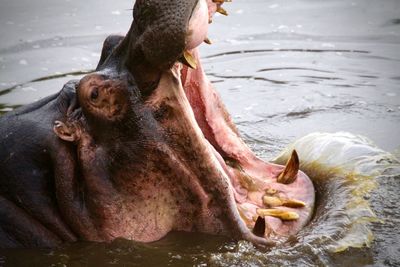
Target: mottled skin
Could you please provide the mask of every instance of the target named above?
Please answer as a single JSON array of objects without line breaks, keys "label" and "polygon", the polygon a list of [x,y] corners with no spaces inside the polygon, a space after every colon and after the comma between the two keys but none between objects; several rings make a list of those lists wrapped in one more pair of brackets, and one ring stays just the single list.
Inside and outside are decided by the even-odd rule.
[{"label": "mottled skin", "polygon": [[65,118],[67,111],[75,96],[75,83],[71,82],[64,86],[63,90],[59,93],[5,115],[0,118],[0,241],[0,247],[33,246],[53,246],[64,241],[75,241],[77,237],[63,219],[57,202],[57,193],[54,189],[55,185],[54,167],[62,164],[63,158],[57,156],[61,154],[73,154],[73,147],[59,141],[58,137],[54,135],[52,128],[55,120]]},{"label": "mottled skin", "polygon": [[[276,178],[284,167],[263,162],[255,156],[242,141],[228,113],[202,70],[196,48],[205,37],[208,20],[219,6],[212,1],[198,0],[137,0],[133,11],[134,21],[126,37],[111,36],[106,39],[96,72],[66,84],[60,93],[0,117],[0,247],[48,247],[78,240],[109,241],[118,237],[147,242],[158,240],[172,230],[191,231],[228,235],[235,239],[245,239],[259,245],[271,245],[268,236],[295,234],[305,225],[311,216],[314,203],[314,189],[308,177],[300,171],[295,182],[288,185],[277,183]],[[281,208],[296,211],[301,218],[290,222],[267,216],[265,234],[260,237],[252,233],[257,208],[263,208],[262,197],[271,188],[280,196],[300,200],[307,205],[302,208]],[[194,70],[179,63],[185,50],[190,50],[199,67]]]}]

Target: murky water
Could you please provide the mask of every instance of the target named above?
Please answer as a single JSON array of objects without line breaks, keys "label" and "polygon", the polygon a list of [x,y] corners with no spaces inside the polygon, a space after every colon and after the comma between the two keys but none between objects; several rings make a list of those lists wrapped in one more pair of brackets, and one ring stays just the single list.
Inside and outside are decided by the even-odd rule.
[{"label": "murky water", "polygon": [[[301,233],[271,251],[258,251],[246,242],[234,243],[224,238],[195,234],[176,233],[155,244],[139,244],[124,240],[117,240],[111,244],[81,243],[70,245],[58,250],[0,250],[0,266],[189,266],[194,265],[229,266],[298,265],[313,266],[400,266],[400,212],[399,207],[400,167],[395,157],[400,155],[400,0],[315,1],[309,0],[237,0],[225,6],[231,16],[215,18],[209,36],[215,44],[202,47],[203,62],[210,78],[214,83],[248,144],[263,158],[271,159],[296,139],[315,132],[333,132],[344,131],[370,138],[380,149],[361,137],[345,134],[313,134],[302,139],[295,144],[302,161],[302,167],[312,178],[318,190],[318,200],[315,218]],[[126,32],[131,20],[132,1],[86,1],[68,0],[55,2],[48,0],[27,1],[0,0],[0,111],[5,112],[17,106],[26,104],[58,91],[67,80],[79,77],[96,66],[103,39],[110,33]],[[284,155],[277,160],[284,161]]]}]

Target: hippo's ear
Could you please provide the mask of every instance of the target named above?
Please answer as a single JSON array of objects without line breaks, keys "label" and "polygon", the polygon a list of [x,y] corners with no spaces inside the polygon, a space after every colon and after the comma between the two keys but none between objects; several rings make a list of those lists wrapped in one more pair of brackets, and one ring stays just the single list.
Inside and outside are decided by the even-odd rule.
[{"label": "hippo's ear", "polygon": [[79,140],[80,138],[80,133],[79,129],[77,129],[75,125],[71,124],[68,124],[68,125],[60,121],[55,121],[55,126],[54,124],[53,130],[59,138],[65,141],[71,142],[75,142]]}]

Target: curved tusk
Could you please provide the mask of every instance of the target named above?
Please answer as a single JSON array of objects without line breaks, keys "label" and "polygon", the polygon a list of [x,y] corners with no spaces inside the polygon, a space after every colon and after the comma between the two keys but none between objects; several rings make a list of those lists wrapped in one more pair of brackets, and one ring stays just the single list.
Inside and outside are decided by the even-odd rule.
[{"label": "curved tusk", "polygon": [[265,224],[265,218],[258,216],[257,220],[256,221],[252,232],[257,236],[262,237],[264,237],[265,231],[266,222]]},{"label": "curved tusk", "polygon": [[186,50],[183,53],[183,54],[179,61],[185,65],[193,69],[197,69],[197,62],[195,58],[190,51]]},{"label": "curved tusk", "polygon": [[205,43],[209,45],[213,44],[212,43],[212,42],[207,36],[204,40]]},{"label": "curved tusk", "polygon": [[218,7],[216,11],[221,14],[225,16],[229,16],[228,15],[227,11],[223,8],[222,7]]},{"label": "curved tusk", "polygon": [[290,184],[294,182],[296,180],[299,168],[299,159],[296,150],[293,150],[291,156],[287,162],[285,168],[280,174],[277,179],[278,184],[279,183],[286,184]]}]

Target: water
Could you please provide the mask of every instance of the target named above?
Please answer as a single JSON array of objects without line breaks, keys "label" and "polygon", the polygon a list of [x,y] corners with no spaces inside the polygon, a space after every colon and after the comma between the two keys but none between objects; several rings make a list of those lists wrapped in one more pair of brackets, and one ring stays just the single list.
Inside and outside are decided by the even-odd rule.
[{"label": "water", "polygon": [[[343,131],[369,137],[379,148],[362,137],[345,134],[314,134],[298,141],[295,145],[302,161],[302,167],[312,178],[318,190],[317,212],[311,224],[295,237],[271,251],[258,251],[246,242],[234,243],[225,238],[194,234],[175,233],[155,244],[139,244],[124,240],[117,240],[111,244],[77,243],[58,250],[4,250],[0,252],[0,266],[133,266],[154,265],[187,266],[193,265],[230,266],[297,265],[314,266],[400,266],[400,234],[397,226],[400,221],[398,188],[400,188],[400,168],[395,156],[400,156],[400,0],[375,1],[361,0],[352,1],[336,0],[317,1],[307,0],[278,1],[254,0],[236,0],[224,6],[230,13],[229,17],[216,16],[209,35],[214,44],[201,48],[206,71],[221,95],[246,141],[258,155],[266,159],[273,158],[293,141],[314,132],[334,132]],[[96,66],[102,43],[107,34],[127,31],[131,20],[132,1],[50,1],[2,0],[0,6],[0,111],[5,112],[15,107],[26,104],[58,91],[67,80],[79,77]],[[278,161],[284,161],[283,155]]]}]

